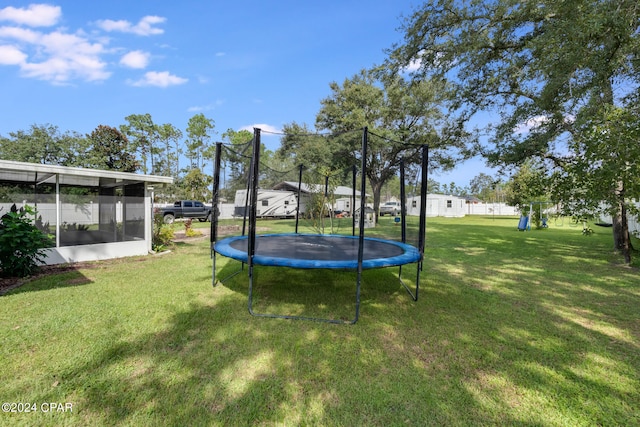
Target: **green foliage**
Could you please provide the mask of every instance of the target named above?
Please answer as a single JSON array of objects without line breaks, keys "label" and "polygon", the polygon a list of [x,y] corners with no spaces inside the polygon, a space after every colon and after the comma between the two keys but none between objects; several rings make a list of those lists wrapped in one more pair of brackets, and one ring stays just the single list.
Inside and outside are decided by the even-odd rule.
[{"label": "green foliage", "polygon": [[60,231],[63,232],[89,231],[90,226],[85,224],[69,223],[63,222],[60,227]]},{"label": "green foliage", "polygon": [[581,117],[578,123],[577,137],[571,140],[570,147],[576,154],[564,170],[557,175],[558,191],[567,199],[571,201],[577,213],[592,212],[600,207],[608,214],[615,215],[620,204],[624,204],[626,208],[636,214],[635,205],[630,200],[640,198],[640,143],[640,112],[630,108],[605,106],[602,112],[592,117]]},{"label": "green foliage", "polygon": [[470,182],[470,186],[469,190],[471,194],[486,202],[493,201],[501,201],[501,199],[504,195],[504,189],[505,183],[500,180],[488,175],[484,173],[480,173],[473,178]]},{"label": "green foliage", "polygon": [[158,145],[162,147],[162,152],[164,156],[159,157],[156,168],[154,173],[164,176],[173,176],[178,179],[180,173],[179,158],[183,151],[180,145],[180,140],[183,135],[182,131],[171,124],[167,123],[157,126],[158,134]]},{"label": "green foliage", "polygon": [[276,152],[276,157],[289,160],[292,164],[303,165],[314,168],[325,167],[329,167],[340,161],[340,152],[335,140],[316,133],[305,124],[300,124],[293,122],[283,126],[284,135],[281,140],[280,147]]},{"label": "green foliage", "polygon": [[9,212],[2,216],[0,224],[0,266],[2,275],[9,277],[25,277],[31,274],[36,270],[38,265],[44,261],[44,249],[51,247],[54,243],[49,236],[35,226],[33,219],[37,213],[29,205],[18,210],[14,204]]},{"label": "green foliage", "polygon": [[190,199],[197,200],[211,200],[211,192],[209,188],[212,182],[212,177],[203,173],[199,168],[195,168],[190,170],[183,179],[183,186]]},{"label": "green foliage", "polygon": [[190,117],[186,131],[188,136],[186,143],[186,154],[191,163],[191,168],[200,168],[204,167],[204,159],[213,159],[214,153],[213,146],[210,142],[212,135],[214,134],[215,124],[214,120],[207,118],[204,114],[200,113]]},{"label": "green foliage", "polygon": [[87,137],[92,145],[90,152],[91,157],[87,165],[94,168],[112,170],[126,172],[136,172],[140,166],[135,157],[135,151],[131,149],[128,139],[118,129],[108,126],[100,125],[90,133]]},{"label": "green foliage", "polygon": [[60,132],[57,126],[47,124],[45,125],[32,125],[28,131],[20,130],[9,134],[10,138],[0,138],[0,158],[6,160],[67,166],[85,166],[85,153],[89,142],[76,132]]},{"label": "green foliage", "polygon": [[[153,121],[151,114],[134,114],[124,117],[128,124],[120,126],[122,133],[126,135],[132,143],[134,148],[140,156],[142,171],[144,174],[153,173],[155,165],[155,161],[160,149],[157,144],[159,138],[157,126]],[[150,168],[148,163],[150,160]]]},{"label": "green foliage", "polygon": [[188,237],[194,237],[201,236],[202,232],[193,228],[193,221],[190,217],[184,221],[185,232],[185,236]]},{"label": "green foliage", "polygon": [[172,244],[172,240],[175,238],[175,234],[174,229],[172,224],[165,224],[163,219],[163,215],[161,214],[154,214],[153,232],[152,239],[152,249],[157,252],[160,252],[164,250]]},{"label": "green foliage", "polygon": [[542,168],[533,161],[527,161],[522,165],[506,184],[505,189],[505,200],[507,204],[523,209],[527,208],[531,202],[548,200],[547,189],[547,178]]},{"label": "green foliage", "polygon": [[[450,169],[463,155],[463,149],[469,141],[469,134],[448,119],[441,111],[447,89],[440,78],[411,82],[398,75],[385,75],[378,69],[364,70],[340,84],[334,82],[330,83],[331,95],[321,101],[322,106],[316,117],[316,128],[329,131],[333,134],[339,134],[366,127],[378,137],[369,137],[367,157],[367,177],[373,197],[373,208],[378,213],[382,186],[396,175],[402,158],[408,165],[419,162],[417,147],[412,154],[406,148],[429,143],[432,169]],[[334,167],[347,166],[354,164],[361,146],[361,138],[345,133],[342,139],[337,139],[333,145],[319,146],[317,141],[306,142],[303,148],[304,152],[323,158],[323,164],[330,162]]]},{"label": "green foliage", "polygon": [[[397,70],[418,66],[413,75],[417,81],[436,76],[447,79],[455,95],[450,113],[467,122],[479,112],[495,111],[498,121],[485,126],[494,146],[484,148],[483,153],[493,165],[519,166],[527,159],[534,159],[554,171],[553,178],[562,202],[577,208],[602,202],[603,186],[624,182],[626,164],[613,167],[612,158],[621,158],[606,149],[606,144],[614,142],[622,133],[634,133],[624,124],[632,122],[619,117],[618,126],[609,127],[612,109],[637,105],[628,96],[638,94],[640,88],[638,58],[640,9],[636,0],[587,0],[516,2],[510,0],[480,1],[436,0],[422,4],[405,22],[405,41],[391,52],[389,64]],[[624,204],[612,205],[621,227],[614,227],[614,244],[626,238]],[[624,141],[637,160],[637,139]],[[611,129],[608,134],[601,133],[602,125]],[[626,192],[624,186],[613,191]]]},{"label": "green foliage", "polygon": [[332,214],[327,207],[331,205],[335,198],[331,192],[336,188],[329,183],[328,191],[326,195],[324,185],[316,184],[309,184],[311,193],[305,196],[305,208],[304,217],[306,225],[312,229],[314,233],[325,234],[327,226],[327,220],[329,223],[330,233],[334,233],[333,228]]}]

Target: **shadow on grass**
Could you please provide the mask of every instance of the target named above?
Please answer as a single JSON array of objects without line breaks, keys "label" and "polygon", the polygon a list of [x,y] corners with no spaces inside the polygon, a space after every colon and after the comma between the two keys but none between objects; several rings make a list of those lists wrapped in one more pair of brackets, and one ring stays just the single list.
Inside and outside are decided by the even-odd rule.
[{"label": "shadow on grass", "polygon": [[[307,269],[255,266],[254,274],[253,308],[255,312],[282,315],[288,315],[327,319],[353,320],[355,316],[357,281],[357,273],[351,270]],[[360,314],[367,305],[377,302],[385,303],[390,295],[401,292],[409,299],[398,278],[398,266],[380,269],[365,270],[362,276],[360,294]],[[224,281],[221,285],[248,298],[248,289],[249,283],[247,265],[242,269],[240,262],[230,260],[215,274]],[[409,287],[415,287],[415,273],[417,266],[404,266],[405,272],[403,276]],[[276,311],[284,307],[285,312]]]},{"label": "shadow on grass", "polygon": [[[376,348],[386,346],[378,334],[372,334],[365,345],[360,337],[354,337],[347,328],[337,330],[314,324],[295,322],[277,328],[283,336],[275,336],[271,331],[278,320],[249,320],[246,324],[222,322],[214,307],[194,305],[190,310],[175,315],[169,328],[164,333],[145,336],[134,342],[117,343],[86,365],[77,367],[63,376],[63,381],[71,380],[84,387],[82,404],[89,413],[99,413],[111,423],[160,422],[164,425],[192,425],[219,424],[226,425],[273,424],[295,425],[302,424],[333,425],[365,423],[369,425],[388,425],[403,421],[413,425],[464,419],[473,407],[444,406],[439,402],[436,390],[424,386],[430,382],[429,374],[411,368],[413,380],[407,383],[406,368],[387,364],[391,360],[374,354]],[[472,402],[471,396],[458,385],[454,385],[456,395]],[[320,335],[329,335],[332,339],[328,341]],[[399,382],[396,373],[405,378]]]},{"label": "shadow on grass", "polygon": [[14,283],[0,290],[0,296],[7,294],[15,294],[29,292],[45,291],[50,289],[70,287],[86,285],[93,282],[90,278],[86,277],[80,270],[87,267],[84,265],[72,265],[46,266],[40,267],[39,271],[32,277],[21,279],[16,279]]}]

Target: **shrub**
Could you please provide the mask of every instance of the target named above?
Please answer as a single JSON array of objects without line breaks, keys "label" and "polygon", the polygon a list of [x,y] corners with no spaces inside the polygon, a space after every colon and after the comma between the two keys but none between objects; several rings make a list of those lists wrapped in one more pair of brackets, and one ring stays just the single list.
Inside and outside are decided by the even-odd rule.
[{"label": "shrub", "polygon": [[153,238],[152,239],[152,249],[157,252],[163,251],[168,245],[170,245],[175,236],[173,226],[169,224],[164,223],[164,219],[162,213],[158,214],[154,214]]},{"label": "shrub", "polygon": [[185,228],[185,236],[188,237],[194,237],[202,235],[203,234],[199,231],[193,228],[192,219],[190,218],[184,221]]},{"label": "shrub", "polygon": [[2,275],[8,277],[25,277],[31,275],[44,260],[44,250],[54,245],[53,240],[36,226],[31,218],[35,218],[36,214],[35,210],[28,206],[18,209],[14,203],[9,212],[2,216],[0,226],[0,266]]}]

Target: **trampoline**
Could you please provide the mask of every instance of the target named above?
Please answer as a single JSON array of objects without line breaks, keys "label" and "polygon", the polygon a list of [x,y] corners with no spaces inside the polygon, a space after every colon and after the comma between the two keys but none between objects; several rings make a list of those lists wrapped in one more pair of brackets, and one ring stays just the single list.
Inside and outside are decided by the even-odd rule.
[{"label": "trampoline", "polygon": [[[269,234],[256,236],[256,245],[253,263],[257,265],[286,267],[302,269],[337,269],[354,270],[358,268],[358,259],[359,241],[358,236],[336,235],[298,234]],[[367,269],[397,266],[418,262],[421,258],[420,252],[413,246],[398,242],[369,237],[365,237],[364,242],[362,268]],[[223,239],[215,243],[215,251],[224,256],[248,263],[248,236],[237,236]]]},{"label": "trampoline", "polygon": [[[360,292],[363,270],[390,267],[399,267],[398,279],[414,301],[418,300],[420,276],[423,266],[425,238],[428,150],[428,145],[411,146],[415,156],[419,154],[421,172],[415,176],[421,176],[418,230],[412,234],[417,240],[416,246],[407,243],[405,177],[404,157],[400,157],[399,167],[400,177],[401,221],[395,221],[401,234],[399,241],[382,238],[365,236],[365,215],[353,216],[351,235],[337,234],[298,234],[298,221],[302,215],[295,215],[295,233],[256,234],[258,192],[260,173],[260,129],[255,128],[249,168],[242,228],[242,235],[218,239],[217,228],[219,213],[217,209],[211,223],[212,285],[216,286],[216,254],[241,262],[242,268],[222,279],[220,283],[240,272],[247,266],[248,284],[248,309],[251,316],[321,321],[333,323],[356,323],[359,317],[360,305]],[[305,269],[356,270],[355,297],[355,312],[352,320],[319,318],[288,314],[258,313],[253,310],[254,266],[266,266]],[[216,143],[212,205],[217,206],[220,199],[220,188],[222,143]],[[360,175],[366,177],[368,131],[366,127],[362,129],[362,149],[360,153]],[[402,278],[403,265],[415,264],[415,288],[411,289]],[[303,165],[300,165],[299,174],[296,211],[300,212]],[[356,201],[356,164],[352,169],[353,177],[352,200]],[[366,179],[360,179],[360,194],[366,195]],[[365,212],[365,197],[360,197],[358,212]],[[327,193],[328,177],[325,177],[325,198]],[[248,234],[245,234],[245,225],[248,225]],[[233,157],[241,156],[233,151]]]}]

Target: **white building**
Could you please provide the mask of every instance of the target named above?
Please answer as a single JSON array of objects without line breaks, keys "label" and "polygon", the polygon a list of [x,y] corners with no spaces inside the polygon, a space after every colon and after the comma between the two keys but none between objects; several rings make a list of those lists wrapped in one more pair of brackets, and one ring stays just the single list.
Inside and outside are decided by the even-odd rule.
[{"label": "white building", "polygon": [[[333,210],[347,211],[352,215],[354,211],[353,207],[357,210],[360,206],[360,191],[355,191],[356,198],[353,197],[354,192],[352,188],[344,186],[339,186],[330,189],[331,195],[335,198],[335,202],[331,208]],[[301,183],[300,190],[302,198],[307,195],[324,191],[324,185],[320,184],[313,184]],[[298,190],[298,182],[289,181],[285,181],[274,186],[274,190],[282,190],[294,192],[296,195]]]},{"label": "white building", "polygon": [[[427,194],[426,207],[426,217],[464,217],[466,213],[466,199],[457,196],[438,194]],[[420,196],[416,196],[407,198],[407,215],[414,215],[416,216],[420,214]]]}]

